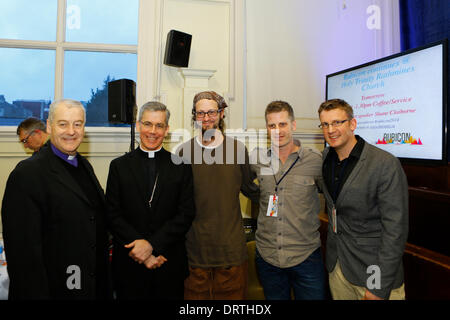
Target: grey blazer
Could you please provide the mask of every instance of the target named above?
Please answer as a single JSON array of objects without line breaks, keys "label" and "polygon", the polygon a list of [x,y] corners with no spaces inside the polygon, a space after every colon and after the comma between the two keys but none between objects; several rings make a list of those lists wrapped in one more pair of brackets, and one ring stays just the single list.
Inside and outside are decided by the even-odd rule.
[{"label": "grey blazer", "polygon": [[[375,289],[368,288],[370,292],[382,298],[388,299],[391,290],[400,287],[403,282],[403,268],[402,259],[408,232],[408,186],[406,177],[398,159],[388,153],[366,142],[359,160],[348,178],[343,185],[335,205],[337,212],[337,234],[332,231],[332,216],[333,200],[325,185],[324,194],[326,200],[329,219],[326,255],[326,265],[328,272],[332,272],[338,259],[345,278],[350,282],[358,286],[366,287],[367,280],[375,273],[367,268],[372,265],[380,267],[380,289]],[[323,160],[327,155],[330,148],[326,148],[323,153]]]}]

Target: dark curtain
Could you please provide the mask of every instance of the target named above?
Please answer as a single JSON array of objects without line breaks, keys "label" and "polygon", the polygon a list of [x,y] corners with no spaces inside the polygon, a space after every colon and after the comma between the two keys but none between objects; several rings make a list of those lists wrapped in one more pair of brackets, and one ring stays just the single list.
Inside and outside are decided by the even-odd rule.
[{"label": "dark curtain", "polygon": [[400,14],[401,36],[401,49],[405,50],[428,44],[432,42],[438,41],[446,38],[450,38],[450,0],[400,0]]},{"label": "dark curtain", "polygon": [[[450,0],[399,0],[400,8],[401,47],[402,51],[414,48],[444,39],[450,39]],[[448,149],[447,153],[450,161],[450,106],[447,102]],[[447,63],[447,74],[450,75],[450,64],[448,63],[450,54],[450,50],[448,50]],[[447,83],[447,94],[450,95],[450,80]],[[447,96],[447,101],[450,99]]]}]

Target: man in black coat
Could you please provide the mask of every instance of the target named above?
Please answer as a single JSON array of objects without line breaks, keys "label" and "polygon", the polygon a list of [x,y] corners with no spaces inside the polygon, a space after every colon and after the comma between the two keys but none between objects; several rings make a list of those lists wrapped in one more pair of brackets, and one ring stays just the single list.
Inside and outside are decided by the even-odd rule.
[{"label": "man in black coat", "polygon": [[77,152],[84,136],[85,110],[80,102],[67,99],[53,102],[50,108],[47,126],[50,139],[35,156],[20,162],[11,173],[8,179],[2,204],[3,233],[8,272],[10,278],[9,299],[101,299],[109,297],[108,274],[108,239],[105,222],[105,203],[103,191],[89,162]]},{"label": "man in black coat", "polygon": [[114,288],[118,299],[183,299],[184,281],[188,274],[187,256],[185,246],[185,235],[189,229],[195,214],[193,198],[193,182],[191,167],[171,159],[173,155],[162,147],[163,141],[169,130],[168,124],[170,113],[166,106],[158,102],[148,102],[141,107],[136,125],[140,135],[141,146],[133,151],[112,161],[110,167],[107,185],[106,196],[108,207],[108,218],[113,236],[113,259],[112,263]]}]

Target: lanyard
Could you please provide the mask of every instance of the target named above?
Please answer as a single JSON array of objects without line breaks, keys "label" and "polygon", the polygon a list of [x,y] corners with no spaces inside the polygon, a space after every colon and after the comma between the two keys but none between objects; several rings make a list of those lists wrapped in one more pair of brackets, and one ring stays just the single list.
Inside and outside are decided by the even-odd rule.
[{"label": "lanyard", "polygon": [[[278,187],[278,186],[284,178],[290,171],[299,159],[299,158],[298,154],[296,160],[292,163],[288,170],[286,171],[278,182],[277,181],[275,177],[275,173],[273,176],[275,181],[276,186],[275,187],[275,194],[277,193]],[[273,168],[272,169],[273,171]]]},{"label": "lanyard", "polygon": [[157,174],[153,188],[153,189],[150,199],[148,203],[149,203],[149,206],[151,209],[152,203],[153,198],[157,183],[159,174]]},{"label": "lanyard", "polygon": [[332,170],[331,174],[333,191],[333,199],[335,203],[337,199],[337,192],[342,182],[343,175],[348,162],[348,158],[347,157],[344,161],[343,159],[343,165],[339,173],[338,183],[336,183],[335,178],[335,165],[336,167],[335,157],[332,157]]}]

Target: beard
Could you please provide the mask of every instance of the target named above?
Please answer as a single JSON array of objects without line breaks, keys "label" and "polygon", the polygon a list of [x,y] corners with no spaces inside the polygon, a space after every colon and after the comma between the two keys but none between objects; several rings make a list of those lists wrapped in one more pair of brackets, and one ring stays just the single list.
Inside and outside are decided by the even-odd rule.
[{"label": "beard", "polygon": [[212,126],[206,127],[203,126],[201,121],[194,121],[194,128],[198,130],[199,129],[201,129],[201,136],[203,141],[210,141],[215,139],[216,134],[216,130],[220,130],[222,134],[223,133],[221,128],[220,127],[220,121],[224,121],[223,120],[219,120],[219,122],[213,124]]},{"label": "beard", "polygon": [[[209,135],[207,134],[211,135],[211,133],[208,133],[208,131],[214,132],[215,130],[219,128],[219,125],[215,123],[216,124],[213,124],[212,128],[204,128],[202,125],[202,136]],[[212,132],[212,134],[213,136],[214,134]]]},{"label": "beard", "polygon": [[214,141],[217,134],[218,134],[217,129],[218,129],[218,125],[214,125],[213,128],[206,129],[202,128],[202,140],[205,141],[209,142],[210,141]]}]

